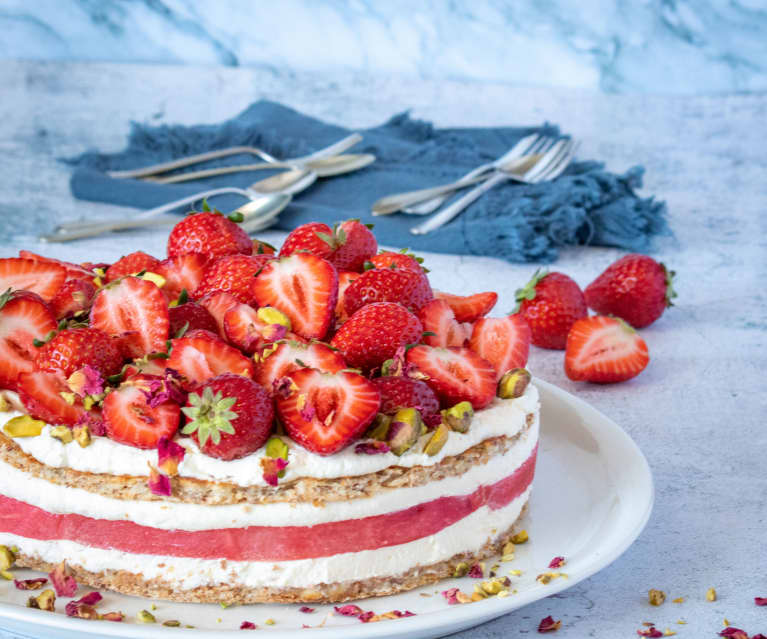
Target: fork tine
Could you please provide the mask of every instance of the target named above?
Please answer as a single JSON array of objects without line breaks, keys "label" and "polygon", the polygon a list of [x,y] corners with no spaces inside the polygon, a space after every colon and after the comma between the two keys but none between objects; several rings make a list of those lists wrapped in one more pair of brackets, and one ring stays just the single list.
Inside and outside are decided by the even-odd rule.
[{"label": "fork tine", "polygon": [[523,181],[530,183],[535,183],[539,181],[541,175],[545,173],[550,166],[570,143],[569,139],[560,139],[550,146],[538,162],[525,173],[522,177]]},{"label": "fork tine", "polygon": [[549,169],[542,177],[541,180],[553,180],[560,176],[567,168],[571,162],[575,154],[578,147],[578,143],[572,143],[567,149]]}]

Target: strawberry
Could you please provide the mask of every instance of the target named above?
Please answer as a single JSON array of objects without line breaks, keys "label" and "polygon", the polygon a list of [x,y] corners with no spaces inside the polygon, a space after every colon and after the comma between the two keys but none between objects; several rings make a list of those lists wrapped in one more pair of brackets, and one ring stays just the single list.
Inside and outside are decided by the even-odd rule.
[{"label": "strawberry", "polygon": [[224,319],[226,312],[240,303],[232,294],[221,291],[217,291],[206,295],[198,300],[198,303],[206,309],[215,320],[218,327],[218,334],[222,339],[226,339],[224,323]]},{"label": "strawberry", "polygon": [[425,376],[424,380],[435,392],[444,407],[448,407],[462,401],[469,401],[475,410],[481,409],[492,403],[496,390],[496,376],[494,366],[469,349],[456,347],[436,348],[424,345],[419,345],[409,350],[406,355],[407,362],[414,367],[416,372]]},{"label": "strawberry", "polygon": [[464,346],[471,335],[472,329],[471,324],[458,322],[452,309],[444,299],[432,299],[419,310],[418,315],[423,325],[424,333],[434,333],[434,335],[425,335],[422,342],[430,346],[441,347],[455,346],[459,347]]},{"label": "strawberry", "polygon": [[198,303],[192,302],[187,302],[168,309],[169,321],[169,336],[176,337],[183,328],[185,332],[198,329],[205,330],[214,333],[218,333],[218,325],[215,319],[207,309]]},{"label": "strawberry", "polygon": [[532,343],[543,348],[563,350],[565,346],[568,332],[576,320],[587,316],[587,308],[583,294],[577,284],[569,276],[556,272],[551,273],[537,271],[524,288],[516,290],[516,300],[520,303],[519,312],[529,325],[531,332]]},{"label": "strawberry", "polygon": [[329,259],[338,270],[361,271],[366,261],[375,256],[378,249],[377,240],[368,226],[355,219],[344,221],[334,229],[337,247]]},{"label": "strawberry", "polygon": [[125,366],[123,370],[123,376],[125,380],[141,375],[147,375],[157,377],[165,377],[167,357],[158,356],[163,354],[151,354],[134,360]]},{"label": "strawberry", "polygon": [[5,291],[9,289],[18,290],[27,290],[40,296],[45,302],[49,302],[65,281],[67,274],[66,269],[60,265],[52,262],[43,262],[20,258],[0,258],[0,291]]},{"label": "strawberry", "polygon": [[379,412],[388,415],[393,415],[401,408],[416,408],[421,414],[424,420],[428,423],[434,416],[439,414],[440,403],[434,391],[423,381],[404,376],[388,376],[372,379],[378,389],[381,397]]},{"label": "strawberry", "polygon": [[256,362],[254,379],[270,393],[274,390],[274,382],[301,368],[307,367],[330,373],[335,373],[348,367],[341,354],[324,344],[316,341],[309,344],[304,344],[291,340],[287,340],[266,348],[255,358]]},{"label": "strawberry", "polygon": [[140,337],[139,343],[144,354],[165,350],[165,343],[169,336],[169,319],[166,298],[158,287],[152,282],[134,277],[128,276],[109,284],[100,290],[95,299],[91,311],[91,326],[101,330],[112,336],[118,336],[126,332],[136,331]]},{"label": "strawberry", "polygon": [[34,345],[34,340],[42,340],[57,327],[55,319],[48,307],[38,295],[24,291],[6,291],[0,298],[0,388],[15,388],[17,379],[21,373],[33,371],[33,361],[38,349]]},{"label": "strawberry", "polygon": [[274,246],[262,240],[254,239],[252,241],[253,249],[252,254],[255,255],[263,255],[261,254],[275,255],[277,251]]},{"label": "strawberry", "polygon": [[623,319],[637,329],[649,325],[659,318],[667,307],[672,306],[672,298],[677,296],[671,283],[675,273],[648,256],[636,254],[629,254],[614,262],[585,289],[584,293],[587,304],[599,314],[614,315]]},{"label": "strawberry", "polygon": [[175,370],[182,375],[191,383],[201,383],[218,375],[229,372],[252,378],[254,370],[252,360],[246,357],[237,349],[227,344],[212,333],[202,330],[189,331],[184,337],[170,341],[172,349],[169,359],[165,362],[167,367]]},{"label": "strawberry", "polygon": [[498,318],[480,318],[475,322],[469,343],[469,348],[493,365],[498,379],[506,372],[514,368],[523,368],[527,363],[531,338],[530,328],[520,314],[513,314],[506,317]]},{"label": "strawberry", "polygon": [[49,305],[52,313],[57,319],[68,318],[80,312],[89,310],[96,293],[96,288],[92,282],[92,277],[90,280],[82,279],[71,279],[66,281],[59,289],[51,300]]},{"label": "strawberry", "polygon": [[386,360],[394,357],[397,350],[405,345],[419,342],[424,331],[420,320],[412,313],[399,304],[388,302],[380,302],[363,306],[343,324],[331,341],[331,346],[340,350],[349,367],[362,369],[366,373],[379,366]]},{"label": "strawberry", "polygon": [[181,432],[192,436],[204,454],[228,461],[241,458],[254,452],[266,443],[273,429],[274,409],[270,395],[253,380],[231,373],[226,373],[210,379],[188,396],[186,407],[182,409],[187,421]]},{"label": "strawberry", "polygon": [[213,292],[220,291],[228,292],[240,302],[251,305],[254,301],[251,287],[255,276],[272,258],[267,255],[252,256],[248,255],[228,255],[220,258],[209,264],[205,270],[200,286],[193,292],[196,299]]},{"label": "strawberry", "polygon": [[324,259],[329,259],[336,248],[332,230],[326,223],[312,222],[298,226],[287,236],[279,251],[279,257],[286,257],[303,250]]},{"label": "strawberry", "polygon": [[363,376],[352,372],[324,373],[313,369],[303,368],[289,374],[287,378],[291,380],[293,388],[284,393],[279,393],[275,396],[276,408],[280,421],[291,438],[309,451],[322,455],[330,455],[343,449],[362,434],[375,417],[379,409],[380,395],[375,385]]},{"label": "strawberry", "polygon": [[455,318],[458,322],[473,322],[481,317],[485,316],[495,305],[498,298],[498,294],[494,292],[485,292],[467,296],[460,296],[442,292],[434,290],[434,296],[439,299],[443,299],[450,307],[453,311]]},{"label": "strawberry", "polygon": [[193,294],[201,283],[208,260],[207,256],[197,253],[188,253],[171,258],[166,258],[155,267],[155,272],[165,279],[163,290],[167,298],[171,300],[178,299],[184,289],[188,295]]},{"label": "strawberry", "polygon": [[272,306],[287,315],[292,324],[292,330],[302,337],[322,339],[328,332],[333,318],[338,292],[338,278],[336,270],[328,261],[308,253],[297,253],[293,255],[269,262],[255,279],[252,290],[258,306]]},{"label": "strawberry", "polygon": [[224,318],[224,325],[227,341],[247,353],[252,354],[267,344],[284,338],[287,334],[287,328],[281,325],[269,324],[261,320],[256,309],[246,304],[239,303],[228,311]]},{"label": "strawberry", "polygon": [[120,372],[122,365],[122,356],[118,346],[111,337],[99,329],[87,327],[62,330],[49,341],[39,348],[34,360],[35,370],[51,372],[60,372],[66,379],[77,370],[89,365],[98,371],[102,377],[107,377]]},{"label": "strawberry", "polygon": [[433,298],[431,288],[425,275],[397,268],[393,269],[373,269],[365,272],[352,282],[345,292],[345,309],[349,317],[366,304],[377,302],[397,302],[409,309],[416,311]]},{"label": "strawberry", "polygon": [[33,417],[44,421],[50,424],[60,424],[75,425],[86,413],[79,397],[75,396],[72,405],[60,394],[72,392],[60,374],[45,371],[23,372],[18,378],[17,389],[20,398],[29,414]]},{"label": "strawberry", "polygon": [[218,212],[205,211],[192,214],[179,221],[173,228],[169,236],[167,248],[168,257],[173,258],[183,254],[192,253],[200,253],[211,256],[221,256],[235,254],[242,254],[251,255],[253,248],[252,243],[246,232],[239,226]]},{"label": "strawberry", "polygon": [[88,268],[85,266],[51,258],[42,256],[26,250],[19,250],[19,258],[29,259],[36,262],[57,264],[66,270],[66,281],[75,280],[83,280],[92,283],[94,278],[93,268]]},{"label": "strawberry", "polygon": [[389,269],[393,268],[403,270],[408,270],[420,275],[425,275],[426,270],[422,266],[423,258],[417,257],[407,252],[405,248],[401,252],[385,251],[373,256],[368,260],[374,269]]},{"label": "strawberry", "polygon": [[140,358],[146,355],[143,336],[137,331],[127,331],[113,336],[114,341],[120,353],[123,360]]},{"label": "strawberry", "polygon": [[137,251],[124,256],[109,267],[106,271],[106,282],[110,282],[128,275],[134,275],[143,271],[157,272],[160,262],[158,259],[141,251]]},{"label": "strawberry", "polygon": [[638,375],[648,364],[649,356],[646,344],[633,328],[621,319],[601,316],[594,316],[576,321],[568,334],[565,357],[565,371],[570,380],[606,383],[625,381]]},{"label": "strawberry", "polygon": [[158,403],[151,401],[148,382],[153,379],[160,380],[148,375],[140,375],[124,382],[104,399],[102,413],[107,435],[110,439],[126,445],[144,449],[155,449],[162,438],[172,438],[178,430],[181,409],[179,404],[171,400],[162,401]]},{"label": "strawberry", "polygon": [[349,271],[338,271],[339,285],[338,299],[336,305],[335,313],[336,317],[339,321],[344,321],[349,318],[345,311],[344,300],[345,292],[353,280],[360,276],[360,273]]}]

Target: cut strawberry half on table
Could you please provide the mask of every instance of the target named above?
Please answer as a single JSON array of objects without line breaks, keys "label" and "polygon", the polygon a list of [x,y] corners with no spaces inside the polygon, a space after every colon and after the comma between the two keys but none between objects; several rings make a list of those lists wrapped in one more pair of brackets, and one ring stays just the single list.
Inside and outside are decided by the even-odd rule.
[{"label": "cut strawberry half on table", "polygon": [[139,376],[124,383],[105,397],[102,413],[107,436],[117,442],[139,448],[148,449],[156,448],[161,438],[172,438],[179,428],[181,406],[173,401],[165,401],[153,407],[148,404],[147,388],[142,382],[143,377]]},{"label": "cut strawberry half on table", "polygon": [[433,298],[432,292],[427,277],[422,273],[418,274],[412,271],[395,268],[378,269],[376,268],[365,272],[352,282],[345,292],[345,312],[350,316],[366,304],[378,302],[397,302],[409,310],[416,311]]},{"label": "cut strawberry half on table", "polygon": [[483,292],[468,296],[461,296],[434,290],[434,297],[445,301],[453,311],[458,322],[472,322],[486,315],[497,304],[498,294],[494,292]]},{"label": "cut strawberry half on table", "polygon": [[169,336],[169,319],[167,301],[161,290],[152,282],[129,276],[109,284],[100,290],[95,299],[91,311],[91,325],[115,337],[127,332],[137,332],[140,338],[140,343],[143,354],[165,350],[165,343]]},{"label": "cut strawberry half on table", "polygon": [[200,298],[208,294],[218,291],[223,291],[231,294],[240,302],[248,304],[254,304],[252,288],[254,277],[273,257],[269,255],[231,255],[218,258],[206,267],[201,283],[194,293],[194,298]]},{"label": "cut strawberry half on table", "polygon": [[333,317],[338,293],[338,278],[336,270],[328,261],[308,253],[297,253],[266,264],[253,283],[253,293],[259,306],[271,306],[285,313],[292,323],[292,330],[303,337],[322,339],[329,331]]},{"label": "cut strawberry half on table", "polygon": [[416,372],[424,376],[424,380],[436,393],[444,407],[452,406],[461,401],[469,401],[475,410],[482,409],[491,403],[495,395],[496,387],[496,374],[492,364],[482,358],[468,348],[436,348],[420,345],[409,350],[406,355],[407,362],[413,366]]},{"label": "cut strawberry half on table", "polygon": [[38,349],[34,362],[36,370],[52,372],[58,372],[67,378],[74,372],[87,366],[91,366],[104,378],[113,375],[120,371],[122,363],[122,354],[119,347],[111,337],[99,329],[88,327],[78,327],[60,331],[49,341]]},{"label": "cut strawberry half on table", "polygon": [[275,398],[279,419],[292,439],[305,448],[320,455],[330,455],[344,448],[361,435],[377,414],[380,402],[380,395],[375,385],[363,376],[351,372],[325,373],[305,367],[288,375],[292,388],[285,393],[278,393]]},{"label": "cut strawberry half on table", "polygon": [[158,259],[141,251],[137,251],[124,256],[108,268],[105,274],[107,282],[111,282],[122,277],[129,275],[135,275],[143,271],[150,271],[156,273],[160,263]]},{"label": "cut strawberry half on table", "polygon": [[249,305],[240,303],[226,312],[224,323],[227,340],[232,344],[247,353],[252,354],[267,344],[284,338],[287,334],[287,327],[280,325],[268,324],[259,317],[258,311]]},{"label": "cut strawberry half on table", "polygon": [[208,262],[208,257],[199,253],[188,253],[172,258],[168,258],[159,263],[155,271],[165,279],[163,290],[168,299],[173,300],[177,299],[185,289],[188,296],[192,297],[202,281],[205,269]]},{"label": "cut strawberry half on table", "polygon": [[418,315],[423,325],[424,333],[434,333],[434,335],[424,335],[423,342],[428,345],[436,347],[464,346],[472,334],[472,324],[458,322],[450,305],[444,299],[433,299],[419,310]]},{"label": "cut strawberry half on table", "polygon": [[[35,371],[28,373],[22,373],[19,377],[17,384],[17,389],[20,399],[31,416],[51,424],[75,425],[86,412],[79,397],[75,396],[60,374],[43,371]],[[70,404],[61,393],[66,393],[73,399]]]},{"label": "cut strawberry half on table", "polygon": [[33,371],[33,362],[38,350],[34,345],[34,340],[42,340],[57,328],[57,322],[48,307],[38,295],[24,291],[0,293],[0,387],[13,389],[20,374]]},{"label": "cut strawberry half on table", "polygon": [[89,310],[91,306],[97,290],[91,280],[81,279],[71,279],[66,281],[59,289],[50,302],[49,306],[54,316],[59,319],[71,317],[77,313]]},{"label": "cut strawberry half on table", "polygon": [[493,365],[498,379],[506,372],[515,368],[523,368],[526,364],[528,359],[531,339],[530,329],[525,319],[520,314],[513,314],[507,317],[497,318],[481,318],[475,322],[469,343],[469,348]]},{"label": "cut strawberry half on table", "polygon": [[226,313],[240,303],[234,296],[227,292],[219,291],[204,296],[198,300],[198,303],[206,309],[215,320],[218,327],[218,334],[222,339],[226,339],[224,320]]},{"label": "cut strawberry half on table", "polygon": [[303,344],[289,340],[265,348],[262,353],[256,356],[255,380],[269,392],[274,392],[274,382],[301,368],[307,367],[330,373],[335,373],[348,367],[341,354],[324,344],[315,341],[309,344]]},{"label": "cut strawberry half on table", "polygon": [[9,289],[16,290],[26,290],[37,294],[46,302],[50,301],[66,280],[67,272],[63,266],[52,262],[35,261],[22,258],[0,258],[0,293]]},{"label": "cut strawberry half on table", "polygon": [[565,357],[565,371],[570,380],[608,383],[624,381],[637,376],[649,363],[649,355],[646,343],[627,323],[620,319],[601,316],[595,316],[578,320],[573,326],[568,336]]},{"label": "cut strawberry half on table", "polygon": [[187,379],[190,385],[203,382],[222,373],[230,372],[252,378],[254,370],[253,361],[235,348],[227,344],[215,335],[207,331],[196,330],[190,332],[182,338],[171,340],[171,353],[169,359],[165,361],[167,367],[175,370]]}]

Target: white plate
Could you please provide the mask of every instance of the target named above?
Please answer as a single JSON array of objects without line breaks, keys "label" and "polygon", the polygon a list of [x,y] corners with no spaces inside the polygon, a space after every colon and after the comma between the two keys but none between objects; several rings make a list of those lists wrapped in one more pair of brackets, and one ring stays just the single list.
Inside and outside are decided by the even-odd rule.
[{"label": "white plate", "polygon": [[[449,606],[439,592],[455,585],[470,593],[477,581],[467,578],[450,580],[404,594],[359,602],[360,607],[380,613],[395,609],[415,611],[415,617],[364,624],[353,618],[331,615],[332,606],[319,606],[313,614],[300,613],[295,605],[254,605],[222,609],[216,605],[157,603],[157,621],[173,619],[196,626],[192,629],[70,619],[63,615],[63,601],[57,602],[57,614],[24,608],[29,593],[16,590],[11,583],[0,587],[0,626],[18,636],[54,639],[179,636],[197,639],[220,637],[225,630],[234,630],[243,637],[238,628],[243,619],[253,622],[275,639],[348,638],[390,638],[427,639],[472,627],[567,588],[597,572],[619,557],[641,532],[649,517],[653,502],[653,484],[648,464],[633,440],[613,422],[581,400],[546,382],[536,380],[541,396],[541,439],[538,465],[529,513],[524,524],[530,535],[529,543],[517,547],[516,560],[501,564],[499,576],[507,575],[512,568],[524,571],[522,577],[511,577],[517,593],[505,598],[493,598],[470,604]],[[100,611],[122,610],[131,621],[138,611],[151,605],[147,600],[104,592],[104,599],[98,606]],[[534,580],[555,556],[566,556],[564,571],[569,578],[558,578],[543,586]],[[301,629],[302,624],[318,625],[325,620],[324,628]],[[276,623],[268,627],[264,622],[271,617]]]}]

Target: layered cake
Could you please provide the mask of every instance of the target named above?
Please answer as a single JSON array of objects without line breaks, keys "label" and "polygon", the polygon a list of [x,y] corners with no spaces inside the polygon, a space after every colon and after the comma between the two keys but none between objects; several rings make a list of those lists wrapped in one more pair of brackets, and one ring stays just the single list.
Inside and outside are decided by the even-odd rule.
[{"label": "layered cake", "polygon": [[251,239],[232,221],[215,211],[185,217],[171,232],[166,260],[135,252],[112,264],[70,264],[28,253],[0,260],[0,443],[0,544],[14,551],[16,565],[67,575],[82,584],[147,597],[194,602],[335,602],[394,593],[465,573],[471,565],[501,551],[526,507],[534,475],[539,429],[539,396],[525,368],[531,333],[519,315],[488,317],[498,295],[488,292],[465,297],[433,291],[419,259],[404,252],[380,252],[371,230],[353,219],[335,227],[311,223],[292,231],[279,251]]}]

